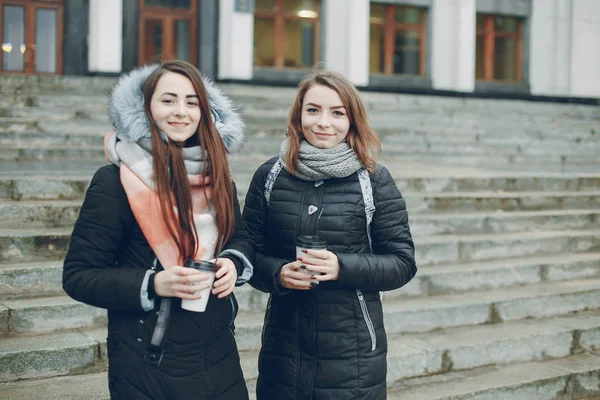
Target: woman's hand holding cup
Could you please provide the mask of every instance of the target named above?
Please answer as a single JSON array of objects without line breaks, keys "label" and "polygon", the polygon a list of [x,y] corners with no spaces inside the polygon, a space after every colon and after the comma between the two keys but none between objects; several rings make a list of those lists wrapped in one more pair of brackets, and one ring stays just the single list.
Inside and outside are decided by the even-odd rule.
[{"label": "woman's hand holding cup", "polygon": [[335,253],[327,250],[304,249],[300,251],[307,255],[305,256],[297,258],[302,264],[306,266],[306,270],[312,274],[315,274],[310,278],[317,281],[324,281],[337,280],[339,276],[340,267],[338,258]]},{"label": "woman's hand holding cup", "polygon": [[287,289],[302,290],[309,290],[316,286],[314,279],[311,275],[306,273],[303,267],[305,265],[299,261],[294,261],[283,266],[279,274],[279,280],[281,285]]},{"label": "woman's hand holding cup", "polygon": [[154,286],[157,295],[161,297],[175,297],[183,299],[194,300],[201,298],[200,292],[205,289],[209,288],[211,284],[209,277],[197,270],[180,266],[173,266],[157,273],[154,278]]},{"label": "woman's hand holding cup", "polygon": [[218,268],[215,274],[215,281],[213,287],[212,294],[220,298],[224,298],[233,292],[237,278],[237,270],[234,262],[227,258],[220,258],[211,261],[216,262]]}]

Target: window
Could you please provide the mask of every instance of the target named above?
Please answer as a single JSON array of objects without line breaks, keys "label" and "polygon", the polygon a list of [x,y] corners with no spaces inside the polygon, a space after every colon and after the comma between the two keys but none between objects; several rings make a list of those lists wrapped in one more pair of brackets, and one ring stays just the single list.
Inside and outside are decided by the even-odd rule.
[{"label": "window", "polygon": [[63,0],[41,1],[19,0],[0,0],[0,41],[1,45],[0,58],[0,73],[10,72],[30,74],[61,74],[63,62],[62,42],[63,38]]},{"label": "window", "polygon": [[311,68],[318,60],[319,22],[320,0],[256,0],[254,22],[254,65],[261,67],[290,68]]},{"label": "window", "polygon": [[522,18],[497,15],[477,14],[476,60],[476,79],[490,81],[518,82],[522,80],[523,27],[524,22]]},{"label": "window", "polygon": [[197,58],[197,14],[198,0],[140,0],[139,29],[140,35],[138,53],[138,59],[141,65],[161,60],[178,59],[196,63]]},{"label": "window", "polygon": [[382,73],[387,75],[398,74],[415,75],[423,77],[425,73],[426,37],[426,27],[427,9],[413,6],[391,5],[371,3],[370,8],[370,70],[371,74]]}]

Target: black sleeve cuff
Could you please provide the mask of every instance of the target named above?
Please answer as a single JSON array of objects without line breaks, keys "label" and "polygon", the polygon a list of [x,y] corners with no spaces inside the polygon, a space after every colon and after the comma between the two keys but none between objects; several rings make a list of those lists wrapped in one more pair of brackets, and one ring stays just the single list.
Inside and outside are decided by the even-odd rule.
[{"label": "black sleeve cuff", "polygon": [[242,261],[235,256],[229,255],[225,256],[221,256],[220,258],[226,258],[232,261],[235,265],[238,277],[241,276],[242,273],[244,269],[244,265]]},{"label": "black sleeve cuff", "polygon": [[150,275],[148,281],[148,297],[150,301],[156,297],[155,284],[155,278],[157,273],[155,272]]}]

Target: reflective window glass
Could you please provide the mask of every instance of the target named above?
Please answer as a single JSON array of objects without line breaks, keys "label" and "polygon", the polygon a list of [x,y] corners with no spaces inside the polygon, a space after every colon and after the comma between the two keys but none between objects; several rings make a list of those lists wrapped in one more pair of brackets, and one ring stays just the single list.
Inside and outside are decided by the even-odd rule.
[{"label": "reflective window glass", "polygon": [[420,24],[421,20],[421,9],[417,7],[405,6],[395,6],[394,18],[397,23],[410,24]]},{"label": "reflective window glass", "polygon": [[517,79],[515,73],[517,61],[517,53],[516,38],[506,38],[498,37],[495,39],[494,58],[494,80],[502,80],[513,81]]},{"label": "reflective window glass", "polygon": [[394,74],[401,74],[420,75],[420,36],[418,32],[404,31],[397,31],[396,36],[394,58]]},{"label": "reflective window glass", "polygon": [[309,21],[287,20],[285,26],[284,63],[284,67],[294,67],[298,68],[305,67],[311,67],[314,62],[314,23]]},{"label": "reflective window glass", "polygon": [[3,60],[3,71],[22,71],[24,68],[25,38],[24,23],[24,6],[7,6],[3,7],[3,38],[2,42]]},{"label": "reflective window glass", "polygon": [[274,57],[274,20],[271,18],[263,18],[255,17],[254,26],[254,64],[257,66],[274,66],[275,62]]},{"label": "reflective window glass", "polygon": [[176,20],[174,26],[174,34],[176,49],[176,57],[179,59],[191,62],[190,57],[190,40],[191,36],[190,31],[190,25],[189,21],[185,20]]},{"label": "reflective window glass", "polygon": [[57,29],[56,18],[56,10],[38,8],[36,11],[36,57],[35,59],[37,72],[56,73],[56,60],[57,54],[56,41]]}]

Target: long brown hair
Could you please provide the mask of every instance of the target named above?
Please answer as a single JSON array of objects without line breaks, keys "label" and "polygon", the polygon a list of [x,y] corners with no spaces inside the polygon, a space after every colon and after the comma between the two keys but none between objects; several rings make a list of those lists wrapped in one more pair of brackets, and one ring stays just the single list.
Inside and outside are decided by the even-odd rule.
[{"label": "long brown hair", "polygon": [[232,234],[234,225],[233,190],[225,146],[212,120],[208,97],[201,74],[193,64],[180,60],[164,61],[146,80],[143,87],[145,113],[149,120],[152,133],[153,174],[162,214],[170,234],[177,246],[183,261],[194,257],[198,248],[198,235],[194,223],[190,183],[187,174],[181,145],[170,140],[164,141],[150,111],[151,99],[160,78],[166,72],[181,74],[190,80],[198,96],[201,115],[197,133],[187,141],[198,141],[204,162],[204,176],[210,175],[210,184],[214,195],[212,199],[216,224],[218,229],[218,238],[215,252],[220,250],[220,245],[226,242]]},{"label": "long brown hair", "polygon": [[312,74],[299,83],[297,95],[288,118],[288,137],[289,143],[288,150],[285,156],[285,164],[291,172],[297,172],[300,143],[303,138],[302,129],[302,109],[305,95],[312,86],[320,85],[330,88],[338,94],[347,113],[350,123],[350,127],[346,140],[348,144],[356,153],[362,165],[371,172],[375,172],[376,162],[372,155],[381,153],[381,145],[379,137],[368,121],[364,105],[356,87],[342,75],[338,73],[321,69],[315,69]]}]

